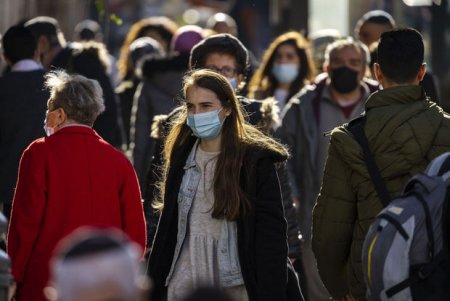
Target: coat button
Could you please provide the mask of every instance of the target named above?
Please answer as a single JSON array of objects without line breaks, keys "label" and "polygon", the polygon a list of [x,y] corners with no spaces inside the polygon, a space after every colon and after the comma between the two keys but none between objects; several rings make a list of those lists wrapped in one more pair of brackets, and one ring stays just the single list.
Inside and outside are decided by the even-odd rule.
[{"label": "coat button", "polygon": [[225,254],[227,251],[227,249],[225,248],[223,248],[222,247],[221,252]]}]

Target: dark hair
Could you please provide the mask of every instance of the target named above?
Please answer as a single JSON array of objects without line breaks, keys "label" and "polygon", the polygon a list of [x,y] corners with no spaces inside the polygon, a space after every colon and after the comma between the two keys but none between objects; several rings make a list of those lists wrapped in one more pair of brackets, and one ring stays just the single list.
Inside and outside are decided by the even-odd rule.
[{"label": "dark hair", "polygon": [[377,53],[377,63],[379,64],[382,74],[387,78],[397,83],[406,83],[412,81],[417,75],[423,63],[424,57],[424,46],[422,36],[416,29],[409,28],[385,32],[381,35]]},{"label": "dark hair", "polygon": [[396,27],[396,25],[395,21],[392,16],[388,13],[384,11],[380,10],[375,10],[365,13],[357,22],[354,30],[355,32],[355,36],[358,36],[361,26],[367,23],[372,23],[380,25],[384,25],[392,29]]},{"label": "dark hair", "polygon": [[168,18],[163,16],[158,17],[150,17],[148,20],[152,21],[144,24],[144,26],[140,28],[137,33],[137,37],[141,37],[146,36],[146,31],[154,31],[165,41],[170,45],[170,43],[176,30],[177,30],[178,26],[175,22]]},{"label": "dark hair", "polygon": [[56,251],[57,255],[64,261],[77,259],[88,256],[99,254],[116,250],[125,250],[129,243],[128,238],[121,232],[115,229],[99,229],[87,227],[82,227],[74,232],[74,233],[62,241]]},{"label": "dark hair", "polygon": [[20,25],[16,25],[18,26],[13,26],[8,29],[3,37],[2,41],[4,50],[5,57],[13,64],[14,64],[21,60],[26,59],[32,59],[37,47],[37,43],[35,38],[30,30]]},{"label": "dark hair", "polygon": [[366,13],[358,20],[355,26],[354,31],[355,37],[358,37],[360,32],[361,27],[365,24],[370,23],[381,25],[385,26],[387,30],[391,30],[395,28],[396,24],[394,18],[388,13],[382,10],[374,10]]},{"label": "dark hair", "polygon": [[99,23],[93,20],[87,19],[85,19],[77,24],[74,29],[74,39],[76,40],[85,41],[89,41],[94,40],[101,36],[102,32],[101,27]]},{"label": "dark hair", "polygon": [[138,61],[143,57],[147,55],[153,54],[158,55],[163,55],[164,51],[159,43],[155,39],[148,37],[142,37],[137,39],[130,45],[129,50],[129,54],[133,68],[136,68]]},{"label": "dark hair", "polygon": [[197,69],[205,67],[205,63],[208,55],[214,53],[226,54],[231,56],[235,58],[239,74],[245,74],[248,66],[248,52],[244,45],[236,38],[229,34],[217,34],[209,37],[200,42],[192,48],[190,55],[189,66],[190,69]]},{"label": "dark hair", "polygon": [[[236,21],[229,15],[221,12],[219,12],[210,17],[207,21],[205,27],[214,31],[214,32],[221,33],[228,33],[234,36],[238,36],[238,33]],[[217,31],[217,26],[222,24],[226,24],[224,25],[227,26],[229,30],[228,32],[221,31],[221,32]]]},{"label": "dark hair", "polygon": [[390,25],[392,29],[393,28],[395,27],[395,22],[392,16],[388,13],[384,11],[380,10],[374,10],[368,12],[362,16],[360,20],[364,23],[373,23],[383,25]]},{"label": "dark hair", "polygon": [[130,69],[131,66],[129,53],[130,49],[130,45],[137,39],[146,36],[149,31],[153,31],[157,33],[161,38],[163,40],[167,42],[167,45],[170,45],[171,40],[176,31],[178,26],[175,22],[168,18],[163,16],[155,16],[142,19],[134,23],[129,30],[122,45],[120,50],[120,54],[118,62],[118,68],[119,74],[122,79],[126,79],[131,77],[133,72]]},{"label": "dark hair", "polygon": [[108,235],[99,235],[97,236],[86,237],[84,240],[79,241],[70,248],[66,250],[66,252],[63,256],[64,260],[70,260],[86,256],[91,255],[97,254],[109,251],[122,249],[126,241],[120,240],[116,237]]},{"label": "dark hair", "polygon": [[37,40],[42,36],[46,36],[48,38],[51,47],[57,46],[61,44],[58,36],[62,34],[60,30],[59,24],[57,20],[53,18],[45,16],[40,16],[34,18],[30,20],[25,23],[25,27],[29,28]]}]

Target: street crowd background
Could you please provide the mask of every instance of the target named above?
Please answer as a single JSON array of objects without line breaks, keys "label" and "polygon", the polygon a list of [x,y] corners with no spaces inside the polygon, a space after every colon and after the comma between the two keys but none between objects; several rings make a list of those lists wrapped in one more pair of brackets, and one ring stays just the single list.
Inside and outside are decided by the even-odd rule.
[{"label": "street crowd background", "polygon": [[[366,103],[381,107],[384,98],[395,102],[423,100],[424,107],[417,109],[418,120],[444,120],[422,130],[418,124],[411,125],[424,159],[415,157],[416,145],[409,154],[392,153],[415,164],[403,166],[379,160],[396,168],[387,186],[397,196],[410,176],[422,171],[433,158],[450,149],[450,142],[446,135],[450,105],[450,9],[448,1],[355,1],[291,1],[287,0],[233,1],[206,0],[178,1],[137,0],[57,1],[0,0],[0,32],[2,39],[0,90],[0,200],[4,215],[11,220],[7,245],[15,281],[9,293],[18,300],[145,300],[208,300],[367,300],[361,260],[362,241],[370,223],[380,210],[370,180],[362,194],[372,202],[371,206],[346,211],[346,186],[359,181],[351,175],[345,185],[338,185],[336,170],[344,171],[337,145],[342,137],[333,130],[367,111]],[[407,27],[416,29],[423,38],[423,45],[415,31],[403,33],[424,49],[422,60],[405,50],[405,58],[422,67],[413,76],[400,74],[398,82],[416,86],[399,94],[377,93],[383,88],[403,89],[392,85],[386,72],[376,55],[380,33]],[[225,200],[222,207],[208,200],[223,200],[218,192],[233,187],[237,190],[231,197],[240,200],[239,194],[278,201],[283,207],[265,204],[250,210],[257,222],[245,215],[245,204]],[[362,225],[348,232],[333,229],[332,209],[347,223]],[[345,237],[334,246],[348,244],[340,250],[329,249],[330,232]],[[232,177],[233,170],[249,181],[244,184],[219,180]],[[77,229],[84,225],[119,228],[127,235],[113,230]],[[381,118],[400,118],[405,110],[392,111]],[[348,218],[352,210],[366,211],[367,217]],[[217,155],[234,145],[232,155],[234,160]],[[155,209],[161,200],[178,206],[166,206],[162,212]],[[197,231],[206,233],[202,243],[195,242]],[[223,277],[223,261],[233,268]],[[246,125],[234,129],[229,120]],[[338,208],[327,203],[331,199],[342,205]],[[80,202],[80,198],[98,198],[92,202]],[[197,281],[223,290],[204,288]],[[62,132],[77,138],[63,140]],[[394,62],[388,60],[383,63],[392,68]],[[256,257],[243,256],[243,249]],[[198,190],[196,195],[189,194],[192,187]],[[196,160],[199,170],[189,165]],[[287,235],[287,248],[281,247]],[[343,273],[348,268],[354,275]]]}]

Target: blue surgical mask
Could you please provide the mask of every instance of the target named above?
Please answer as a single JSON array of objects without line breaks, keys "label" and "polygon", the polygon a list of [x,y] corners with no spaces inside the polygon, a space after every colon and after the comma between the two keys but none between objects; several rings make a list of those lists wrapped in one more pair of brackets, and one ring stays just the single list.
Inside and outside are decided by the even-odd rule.
[{"label": "blue surgical mask", "polygon": [[291,83],[298,76],[299,68],[298,64],[274,64],[272,68],[272,72],[275,77],[280,83],[287,84]]},{"label": "blue surgical mask", "polygon": [[216,138],[219,134],[222,128],[223,122],[221,122],[219,116],[219,112],[223,109],[202,113],[194,114],[188,114],[187,124],[191,129],[194,135],[199,138],[209,140],[207,139],[212,139]]},{"label": "blue surgical mask", "polygon": [[234,78],[228,78],[228,80],[232,87],[235,92],[237,88],[237,82],[236,78],[232,77]]}]

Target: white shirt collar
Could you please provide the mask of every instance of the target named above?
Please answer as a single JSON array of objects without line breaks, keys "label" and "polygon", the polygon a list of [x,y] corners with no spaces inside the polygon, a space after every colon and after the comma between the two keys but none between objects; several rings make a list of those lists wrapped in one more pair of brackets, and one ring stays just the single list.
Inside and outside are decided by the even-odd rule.
[{"label": "white shirt collar", "polygon": [[26,72],[38,70],[43,69],[42,65],[39,64],[35,61],[31,59],[25,59],[19,61],[15,64],[13,65],[12,70],[12,71],[17,72]]}]

